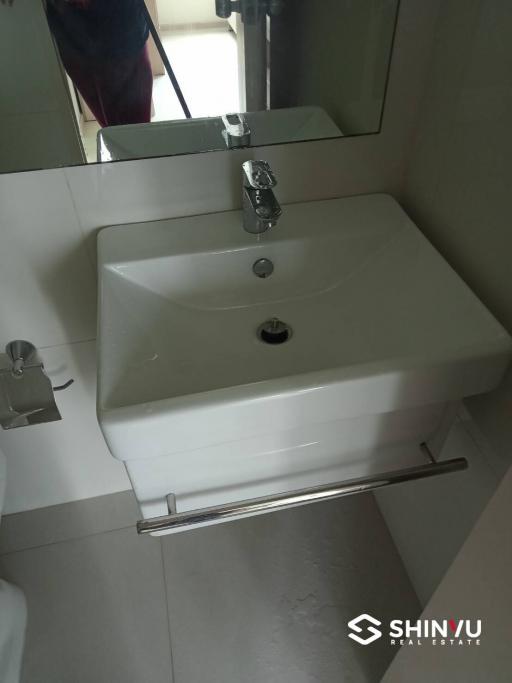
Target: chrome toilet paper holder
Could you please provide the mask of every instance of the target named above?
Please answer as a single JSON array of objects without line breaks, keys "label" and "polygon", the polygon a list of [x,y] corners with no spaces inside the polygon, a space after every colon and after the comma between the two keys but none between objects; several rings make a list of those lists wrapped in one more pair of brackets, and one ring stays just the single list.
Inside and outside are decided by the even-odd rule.
[{"label": "chrome toilet paper holder", "polygon": [[8,343],[5,349],[5,356],[1,357],[0,370],[0,426],[4,429],[10,429],[59,420],[63,419],[55,403],[54,392],[66,389],[74,382],[73,378],[61,385],[54,387],[45,371],[43,363],[39,356],[36,348],[31,342],[24,340],[15,340]]}]

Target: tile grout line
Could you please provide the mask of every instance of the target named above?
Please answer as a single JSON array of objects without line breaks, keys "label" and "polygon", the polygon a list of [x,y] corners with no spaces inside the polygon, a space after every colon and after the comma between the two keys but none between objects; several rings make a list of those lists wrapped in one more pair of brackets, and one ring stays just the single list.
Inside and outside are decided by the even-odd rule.
[{"label": "tile grout line", "polygon": [[491,445],[487,441],[486,437],[482,434],[480,429],[474,419],[470,415],[469,419],[459,421],[465,433],[468,437],[483,462],[492,473],[496,481],[496,486],[498,486],[502,478],[494,465],[494,460],[497,457]]},{"label": "tile grout line", "polygon": [[[98,231],[99,226],[94,227],[88,232],[85,227],[82,220],[81,213],[78,208],[77,204],[75,200],[75,195],[67,172],[67,168],[62,169],[64,176],[66,185],[70,198],[78,229],[83,241],[82,246],[86,253],[87,260],[91,268],[95,284],[96,287],[98,283],[98,266],[96,258],[91,252],[89,245],[91,234]],[[99,164],[88,162],[82,166],[94,166]]]},{"label": "tile grout line", "polygon": [[131,525],[122,526],[101,531],[89,533],[82,535],[65,538],[35,545],[29,545],[25,547],[5,552],[0,552],[0,560],[4,557],[12,556],[18,553],[26,552],[71,542],[75,541],[79,541],[97,536],[118,532],[134,528],[134,524],[129,524]]},{"label": "tile grout line", "polygon": [[[94,275],[96,276],[97,269],[96,264],[92,258],[90,251],[87,245],[89,236],[86,232],[80,216],[73,191],[65,167],[62,171],[64,177],[66,186],[72,206],[77,226],[83,240],[83,247],[85,250],[87,255],[87,259]],[[89,164],[85,164],[86,167]]]},{"label": "tile grout line", "polygon": [[43,346],[39,346],[37,350],[42,350],[55,349],[55,348],[71,346],[80,344],[84,344],[94,342],[96,343],[97,337],[80,340],[64,342],[65,343],[54,344]]}]

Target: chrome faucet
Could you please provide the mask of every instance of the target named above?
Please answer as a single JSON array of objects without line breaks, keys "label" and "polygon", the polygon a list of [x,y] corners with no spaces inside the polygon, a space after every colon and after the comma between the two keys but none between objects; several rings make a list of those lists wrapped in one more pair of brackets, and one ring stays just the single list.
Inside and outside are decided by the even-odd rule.
[{"label": "chrome faucet", "polygon": [[222,134],[226,144],[227,148],[231,149],[247,147],[250,147],[251,143],[251,131],[247,121],[243,114],[227,114],[222,116],[222,120],[224,127]]},{"label": "chrome faucet", "polygon": [[264,161],[248,161],[243,164],[243,224],[245,231],[254,234],[261,234],[276,225],[282,212],[281,208],[272,190],[277,184],[276,179],[269,164]]}]

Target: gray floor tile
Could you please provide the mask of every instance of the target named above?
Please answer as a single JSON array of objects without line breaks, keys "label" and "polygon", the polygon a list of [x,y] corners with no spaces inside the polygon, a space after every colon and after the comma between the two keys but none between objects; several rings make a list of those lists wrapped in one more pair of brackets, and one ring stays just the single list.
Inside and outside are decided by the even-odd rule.
[{"label": "gray floor tile", "polygon": [[24,664],[23,683],[168,683],[171,679],[170,649],[160,542],[154,539],[138,537],[132,528],[3,555],[0,559],[0,575],[18,585],[25,591],[28,603],[29,622]]},{"label": "gray floor tile", "polygon": [[393,618],[416,618],[419,613],[419,603],[372,496],[356,496],[346,500],[310,506],[163,538],[175,679],[175,683],[352,683],[379,681],[395,652],[382,640],[365,648],[347,638],[347,621],[366,611],[383,621]]},{"label": "gray floor tile", "polygon": [[39,546],[78,538],[135,525],[140,516],[140,512],[133,491],[126,491],[48,507],[2,516],[0,531],[0,555]]}]

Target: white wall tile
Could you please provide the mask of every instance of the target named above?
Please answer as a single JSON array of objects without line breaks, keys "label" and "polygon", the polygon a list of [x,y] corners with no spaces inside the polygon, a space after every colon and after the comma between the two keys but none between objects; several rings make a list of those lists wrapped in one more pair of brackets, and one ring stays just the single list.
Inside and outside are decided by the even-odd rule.
[{"label": "white wall tile", "polygon": [[65,170],[82,230],[88,237],[88,244],[91,256],[95,258],[97,229],[104,226],[237,209],[241,207],[242,163],[248,159],[262,158],[270,162],[278,178],[277,197],[281,203],[304,201],[362,193],[393,190],[396,173],[383,173],[381,142],[375,137],[334,140],[235,151],[217,152],[177,157],[162,158],[71,168]]},{"label": "white wall tile", "polygon": [[0,446],[7,456],[7,474],[8,480],[5,512],[12,513],[111,493],[131,488],[123,464],[111,457],[96,421],[95,398],[96,363],[94,342],[47,348],[41,354],[48,374],[54,385],[60,384],[73,377],[76,382],[66,390],[56,394],[56,401],[62,416],[62,421],[4,431],[0,430]]},{"label": "white wall tile", "polygon": [[16,172],[36,167],[46,169],[52,169],[59,166],[82,163],[82,157],[75,129],[69,125],[69,111],[44,111],[25,113],[20,113],[0,118],[0,172]]},{"label": "white wall tile", "polygon": [[[226,152],[121,162],[65,169],[81,226],[87,232],[106,225],[151,220],[167,217],[212,211],[219,211],[230,208],[235,200],[231,195],[230,163],[231,155]],[[249,159],[252,153],[249,149]]]},{"label": "white wall tile", "polygon": [[0,345],[14,339],[25,338],[42,347],[95,338],[95,278],[93,268],[87,253],[63,172],[58,170],[0,176]]},{"label": "white wall tile", "polygon": [[10,8],[2,7],[0,26],[0,43],[2,47],[3,58],[0,62],[0,80],[2,91],[0,102],[0,168],[2,172],[36,168],[51,168],[64,164],[81,163],[82,157],[78,135],[72,118],[69,97],[42,3],[38,2],[14,2]]},{"label": "white wall tile", "polygon": [[[21,113],[57,110],[59,103],[59,87],[61,83],[61,77],[55,50],[42,5],[38,3],[21,3],[15,2],[9,10],[2,8],[0,27],[0,41],[3,46],[4,56],[0,64],[0,81],[2,85],[2,97],[0,101],[0,117]],[[22,49],[29,46],[31,49]]]}]

